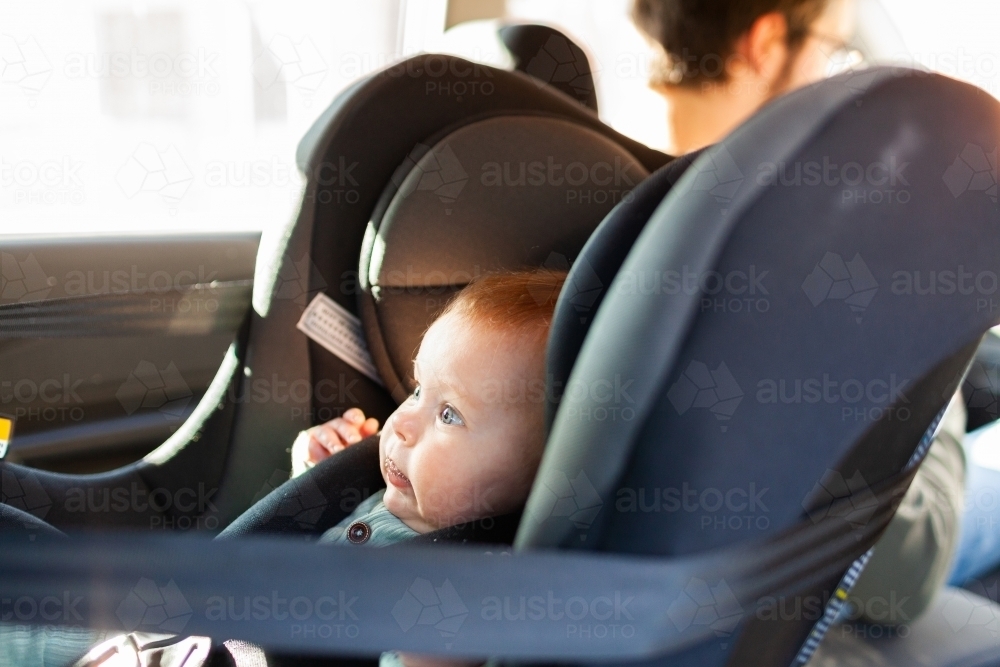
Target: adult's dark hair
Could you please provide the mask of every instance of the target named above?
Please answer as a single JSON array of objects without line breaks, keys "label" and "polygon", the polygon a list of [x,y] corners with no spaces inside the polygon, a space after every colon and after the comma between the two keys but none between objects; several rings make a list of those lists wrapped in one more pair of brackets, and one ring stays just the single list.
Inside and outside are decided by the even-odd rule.
[{"label": "adult's dark hair", "polygon": [[693,85],[712,80],[726,81],[726,64],[734,52],[735,41],[750,29],[756,19],[765,14],[778,11],[785,16],[788,26],[788,45],[793,53],[803,43],[811,26],[823,12],[829,0],[634,0],[632,18],[638,28],[663,48],[664,62],[657,63],[652,72],[651,85]]}]

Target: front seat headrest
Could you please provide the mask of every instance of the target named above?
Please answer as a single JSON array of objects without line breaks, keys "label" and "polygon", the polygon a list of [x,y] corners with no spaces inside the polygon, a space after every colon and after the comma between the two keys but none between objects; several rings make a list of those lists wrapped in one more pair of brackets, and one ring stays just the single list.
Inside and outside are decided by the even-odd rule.
[{"label": "front seat headrest", "polygon": [[403,400],[413,388],[411,365],[422,334],[453,294],[477,276],[490,271],[543,267],[553,270],[566,270],[598,224],[649,173],[633,155],[612,140],[580,124],[548,115],[524,113],[481,118],[446,130],[425,144],[419,144],[396,172],[375,209],[365,235],[359,270],[362,286],[359,306],[373,360],[397,402]]},{"label": "front seat headrest", "polygon": [[597,112],[598,108],[597,95],[590,62],[585,52],[569,38],[558,30],[544,25],[530,24],[509,24],[498,27],[498,34],[513,59],[515,68],[557,89]]}]

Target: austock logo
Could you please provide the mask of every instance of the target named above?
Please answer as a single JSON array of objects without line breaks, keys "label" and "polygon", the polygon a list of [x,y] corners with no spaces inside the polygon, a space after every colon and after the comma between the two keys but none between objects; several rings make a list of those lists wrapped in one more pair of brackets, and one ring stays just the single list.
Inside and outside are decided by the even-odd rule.
[{"label": "austock logo", "polygon": [[53,505],[53,501],[48,495],[38,478],[30,469],[16,472],[8,468],[3,468],[0,472],[0,502],[28,513],[43,520]]},{"label": "austock logo", "polygon": [[[726,639],[730,636],[744,616],[744,611],[730,588],[724,579],[719,581],[715,586],[711,586],[701,578],[692,578],[678,597],[667,610],[668,617],[680,634],[695,626],[709,626],[717,638]],[[724,648],[728,645],[724,642],[720,645]]]},{"label": "austock logo", "polygon": [[311,296],[325,289],[328,285],[307,251],[298,260],[294,260],[287,254],[283,255],[277,278],[277,282],[274,294],[274,299],[289,300],[304,308]]},{"label": "austock logo", "polygon": [[[603,291],[604,285],[587,259],[582,257],[577,260],[562,289],[565,298],[570,303],[582,322],[586,322],[593,306]],[[541,279],[541,274],[550,273],[569,272],[571,264],[565,255],[551,251],[539,271],[539,281],[529,281],[527,289],[532,298],[540,305],[559,297],[559,293]]]},{"label": "austock logo", "polygon": [[[302,528],[308,530],[314,528],[320,520],[328,505],[327,498],[311,476],[306,475],[298,478],[294,486],[283,495],[280,502],[274,510],[273,517],[286,517]],[[253,498],[253,504],[260,500],[289,480],[289,471],[275,470]]]},{"label": "austock logo", "polygon": [[[468,609],[449,580],[445,579],[440,586],[434,586],[428,579],[416,578],[400,599],[395,604],[391,613],[401,630],[406,633],[416,626],[431,626],[444,638],[452,638],[458,633],[469,613]],[[445,648],[451,648],[452,644],[446,641]]]},{"label": "austock logo", "polygon": [[552,84],[565,84],[574,92],[577,99],[584,101],[590,98],[594,92],[593,80],[590,74],[590,65],[587,57],[581,49],[559,34],[551,34],[539,51],[528,63],[525,71],[536,79],[540,87],[547,83]]},{"label": "austock logo", "polygon": [[141,408],[157,409],[168,419],[182,419],[185,411],[193,396],[192,391],[180,374],[175,364],[171,361],[164,369],[159,369],[151,362],[142,359],[114,395],[125,410],[127,415],[131,415]]},{"label": "austock logo", "polygon": [[878,283],[860,255],[856,253],[850,261],[845,262],[842,256],[828,251],[802,283],[802,290],[815,308],[825,301],[843,300],[857,316],[856,321],[860,324],[864,312],[874,297],[879,287]]},{"label": "austock logo", "polygon": [[964,381],[971,392],[967,402],[968,408],[982,409],[995,418],[998,414],[998,406],[997,397],[1000,393],[1000,369],[997,364],[978,361],[974,361]]},{"label": "austock logo", "polygon": [[34,36],[19,40],[10,35],[0,34],[0,82],[18,85],[25,93],[34,94],[39,93],[49,79],[52,71],[52,67]]},{"label": "austock logo", "polygon": [[701,529],[740,531],[738,530],[767,530],[770,525],[765,497],[770,489],[766,486],[758,488],[756,482],[749,482],[745,487],[737,486],[726,489],[712,487],[702,488],[692,487],[689,482],[684,482],[678,487],[623,487],[618,489],[616,495],[615,510],[620,513],[683,513],[698,517]]},{"label": "austock logo", "polygon": [[[539,478],[536,492],[538,500],[529,511],[530,518],[538,524],[552,517],[566,517],[577,529],[584,530],[590,527],[602,508],[603,502],[597,491],[585,473],[581,470],[571,479],[561,470],[546,472]],[[580,539],[584,540],[586,536],[581,534]]]},{"label": "austock logo", "polygon": [[193,610],[173,580],[161,587],[153,579],[141,578],[117,608],[116,615],[127,632],[137,631],[175,633],[181,633],[193,614]]},{"label": "austock logo", "polygon": [[314,42],[307,36],[296,42],[286,35],[276,35],[254,61],[252,67],[252,74],[258,85],[265,90],[279,81],[292,86],[305,95],[311,95],[317,92],[326,76],[327,66]]},{"label": "austock logo", "polygon": [[[807,498],[803,501],[802,505],[813,524],[832,516],[848,522],[854,530],[859,530],[868,524],[878,507],[878,501],[859,469],[848,479],[839,471],[827,469],[822,478],[814,486]],[[860,535],[855,536],[860,539]]]},{"label": "austock logo", "polygon": [[985,629],[994,637],[1000,636],[1000,612],[997,607],[998,593],[998,585],[995,581],[987,588],[981,581],[974,581],[964,589],[957,589],[959,595],[948,600],[942,610],[942,614],[953,632],[957,633],[968,627],[980,627]]},{"label": "austock logo", "polygon": [[120,168],[116,176],[116,181],[124,194],[130,199],[141,193],[159,193],[166,202],[174,205],[183,198],[195,177],[173,144],[161,151],[149,143],[144,142],[139,144],[133,153]]},{"label": "austock logo", "polygon": [[56,278],[48,276],[32,253],[19,260],[14,254],[6,252],[0,252],[0,303],[13,301],[22,302],[41,300],[46,298],[57,281]]},{"label": "austock logo", "polygon": [[0,191],[10,191],[15,204],[43,205],[80,204],[85,200],[84,180],[80,172],[85,169],[85,162],[75,159],[68,155],[47,159],[23,159],[13,158],[9,161],[0,155]]},{"label": "austock logo", "polygon": [[667,392],[667,397],[679,415],[683,415],[691,408],[709,409],[720,423],[720,428],[724,433],[728,428],[725,422],[732,418],[744,395],[735,378],[725,363],[721,362],[715,370],[711,370],[704,362],[691,361],[685,370]]},{"label": "austock logo", "polygon": [[906,390],[912,380],[898,377],[894,372],[883,378],[839,378],[824,374],[805,378],[764,378],[757,383],[756,399],[758,403],[774,405],[814,405],[839,406],[842,421],[875,421],[883,420],[908,421],[912,415]]},{"label": "austock logo", "polygon": [[[592,310],[595,303],[601,296],[605,288],[603,283],[589,262],[584,256],[576,259],[574,270],[569,276],[563,288],[565,298],[571,305],[579,317],[581,323],[585,323],[593,314]],[[554,268],[560,270],[568,270],[568,266],[564,269],[558,259],[562,258],[565,262],[564,256],[552,253],[545,263],[545,268]],[[550,262],[556,255],[557,261]]]},{"label": "austock logo", "polygon": [[[458,199],[468,180],[468,175],[452,148],[447,144],[432,147],[422,144],[417,144],[394,174],[392,180],[398,189],[400,197],[407,197],[415,191],[430,191],[436,195],[443,204],[452,204]],[[420,177],[414,180],[406,178],[413,171]],[[451,209],[446,208],[445,213],[450,215]]]},{"label": "austock logo", "polygon": [[984,192],[995,204],[998,200],[998,182],[1000,182],[1000,169],[998,169],[998,148],[994,147],[992,151],[988,152],[980,145],[968,143],[952,164],[948,167],[943,176],[943,180],[953,196],[957,198],[967,192]]},{"label": "austock logo", "polygon": [[692,187],[694,191],[708,192],[717,202],[724,205],[730,203],[743,182],[745,177],[724,145],[720,145],[717,149],[709,149],[699,161],[706,158],[712,166],[699,169]]}]

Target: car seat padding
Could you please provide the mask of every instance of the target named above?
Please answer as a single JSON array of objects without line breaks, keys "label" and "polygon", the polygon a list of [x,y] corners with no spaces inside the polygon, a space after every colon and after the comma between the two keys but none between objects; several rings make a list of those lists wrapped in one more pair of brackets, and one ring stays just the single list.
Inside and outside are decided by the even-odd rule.
[{"label": "car seat padding", "polygon": [[475,277],[491,271],[544,267],[564,270],[611,208],[649,175],[643,165],[619,145],[591,129],[560,118],[540,115],[505,115],[480,120],[455,129],[429,147],[424,145],[393,177],[367,231],[359,270],[362,277],[361,314],[373,360],[398,402],[413,389],[411,364],[423,333],[451,296]]},{"label": "car seat padding", "polygon": [[[219,534],[218,539],[229,539],[268,534],[298,535],[303,537],[316,536],[335,526],[352,512],[360,502],[386,486],[380,470],[379,455],[379,434],[375,434],[320,462],[304,473],[284,483],[260,499],[246,512]],[[442,542],[511,544],[520,518],[519,512],[472,521],[419,535],[406,543],[427,544]]]},{"label": "car seat padding", "polygon": [[[446,130],[489,115],[543,114],[578,124],[623,147],[649,171],[671,159],[608,128],[592,112],[521,72],[509,72],[447,56],[421,54],[371,75],[348,88],[323,112],[300,143],[297,158],[306,180],[299,217],[261,242],[254,285],[253,307],[230,353],[233,363],[223,365],[194,415],[165,443],[142,462],[100,475],[66,475],[28,470],[0,461],[13,476],[32,474],[46,494],[38,513],[46,509],[45,519],[67,529],[85,525],[171,526],[216,529],[235,519],[289,470],[287,447],[301,429],[332,418],[354,405],[384,421],[396,405],[385,389],[307,338],[294,327],[308,301],[320,290],[354,313],[360,292],[358,264],[365,228],[386,185],[418,144]],[[98,499],[118,487],[130,489],[133,482],[143,494],[162,487],[168,492],[202,488],[212,497],[206,521],[197,521],[205,508],[183,515],[146,510],[121,512],[65,512],[65,489],[79,490]],[[3,496],[21,496],[20,482],[3,491]]]},{"label": "car seat padding", "polygon": [[546,356],[547,372],[551,388],[546,397],[546,428],[550,431],[560,396],[565,389],[574,363],[595,315],[622,263],[653,212],[660,204],[669,191],[702,151],[700,150],[678,158],[655,171],[615,207],[594,231],[581,251],[560,294],[553,316]]},{"label": "car seat padding", "polygon": [[9,539],[14,536],[22,537],[25,541],[32,542],[40,535],[44,537],[65,537],[64,533],[26,511],[4,503],[0,503],[0,531]]}]

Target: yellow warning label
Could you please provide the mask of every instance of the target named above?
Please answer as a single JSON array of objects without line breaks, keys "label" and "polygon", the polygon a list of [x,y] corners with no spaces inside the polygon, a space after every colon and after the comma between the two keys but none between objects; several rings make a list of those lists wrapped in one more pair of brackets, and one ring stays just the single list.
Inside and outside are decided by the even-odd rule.
[{"label": "yellow warning label", "polygon": [[0,416],[0,442],[5,442],[9,441],[13,428],[13,420]]}]

